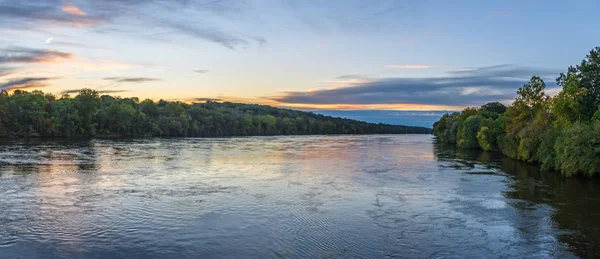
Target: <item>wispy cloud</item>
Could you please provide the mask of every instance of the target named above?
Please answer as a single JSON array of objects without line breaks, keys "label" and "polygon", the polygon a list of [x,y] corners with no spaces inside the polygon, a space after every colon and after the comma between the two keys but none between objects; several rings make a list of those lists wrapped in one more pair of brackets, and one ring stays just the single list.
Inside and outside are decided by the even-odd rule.
[{"label": "wispy cloud", "polygon": [[[5,0],[0,2],[0,28],[14,28],[18,27],[22,30],[38,30],[42,27],[72,27],[81,28],[94,27],[99,31],[119,32],[128,26],[140,26],[164,29],[169,33],[176,33],[219,44],[230,49],[234,49],[254,43],[261,45],[267,42],[264,38],[243,33],[231,32],[221,27],[193,21],[181,19],[187,15],[175,15],[185,12],[193,12],[198,17],[206,17],[206,19],[217,17],[233,19],[245,10],[242,6],[245,1],[216,1],[194,2],[187,0],[174,0],[170,1],[156,0],[137,0],[77,1],[83,5],[78,5],[62,0],[45,0],[29,1]],[[123,18],[135,20],[133,24],[117,24]],[[156,12],[162,12],[159,17]],[[137,33],[132,36],[138,36],[141,34]],[[140,31],[139,27],[134,31]],[[155,33],[155,30],[148,33]]]},{"label": "wispy cloud", "polygon": [[528,78],[532,76],[536,75],[544,77],[553,77],[557,75],[560,71],[554,69],[534,67],[522,66],[517,65],[513,64],[502,64],[498,65],[485,67],[474,68],[469,70],[465,70],[449,71],[448,73],[452,75],[459,76],[467,76],[490,77],[510,77],[514,78],[517,77],[530,79]]},{"label": "wispy cloud", "polygon": [[46,44],[50,44],[54,46],[74,47],[76,48],[95,49],[103,49],[97,47],[91,46],[84,44],[75,42],[71,42],[54,40],[54,38],[50,38],[53,39],[49,42],[46,42]]},{"label": "wispy cloud", "polygon": [[224,100],[217,98],[208,98],[198,97],[200,98],[196,98],[188,99],[188,101],[193,102],[197,101],[202,102],[212,101],[215,102],[220,102]]},{"label": "wispy cloud", "polygon": [[[104,90],[96,90],[98,93],[103,94],[109,94],[118,93],[127,92],[127,90],[119,89],[106,89]],[[65,94],[75,94],[79,93],[82,89],[69,89],[71,90],[66,90],[61,92],[60,94],[64,95]]]},{"label": "wispy cloud", "polygon": [[0,64],[19,63],[50,63],[57,62],[61,60],[70,59],[74,58],[74,54],[52,50],[45,50],[25,48],[9,48],[0,50]]},{"label": "wispy cloud", "polygon": [[47,44],[49,44],[53,42],[54,38],[53,37],[49,37],[51,38],[46,39],[44,43]]},{"label": "wispy cloud", "polygon": [[23,78],[13,79],[0,84],[0,89],[7,90],[7,91],[12,90],[19,89],[38,88],[42,88],[48,86],[47,82],[55,79],[57,78],[47,77],[25,77],[27,78]]},{"label": "wispy cloud", "polygon": [[391,68],[406,69],[473,69],[473,67],[463,66],[447,66],[429,65],[386,65],[385,67]]},{"label": "wispy cloud", "polygon": [[[0,26],[5,25],[17,24],[34,28],[40,24],[51,25],[57,25],[73,27],[85,27],[94,26],[105,22],[107,17],[103,15],[92,16],[82,15],[84,12],[75,6],[71,5],[63,5],[61,0],[24,1],[7,0],[0,2]],[[65,15],[66,12],[71,15]]]},{"label": "wispy cloud", "polygon": [[236,47],[248,45],[249,44],[248,40],[238,35],[231,33],[223,31],[213,27],[203,26],[202,27],[191,25],[191,23],[187,22],[161,21],[160,24],[165,25],[172,29],[174,29],[181,33],[197,38],[217,43],[227,48],[231,49],[235,49]]},{"label": "wispy cloud", "polygon": [[64,3],[61,8],[63,11],[71,15],[82,16],[86,16],[87,14],[87,12],[81,10],[81,9],[74,5],[70,3]]},{"label": "wispy cloud", "polygon": [[145,77],[106,77],[108,78],[104,78],[104,80],[112,81],[118,83],[141,83],[157,81],[162,81],[162,79]]},{"label": "wispy cloud", "polygon": [[0,78],[10,75],[11,75],[14,70],[14,68],[6,67],[0,67]]},{"label": "wispy cloud", "polygon": [[194,72],[202,74],[210,72],[209,70],[204,70],[198,69],[200,70],[195,70]]}]

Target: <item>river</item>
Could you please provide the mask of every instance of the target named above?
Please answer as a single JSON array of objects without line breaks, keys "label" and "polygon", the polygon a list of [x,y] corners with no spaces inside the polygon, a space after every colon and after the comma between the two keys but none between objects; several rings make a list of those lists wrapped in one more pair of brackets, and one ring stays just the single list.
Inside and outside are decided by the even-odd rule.
[{"label": "river", "polygon": [[563,178],[557,173],[539,171],[538,167],[509,159],[494,153],[475,151],[460,151],[435,144],[431,135],[370,135],[366,136],[308,136],[195,139],[83,140],[1,140],[0,145],[0,258],[390,258],[486,258],[544,257],[567,258],[600,256],[600,184],[596,181]]}]

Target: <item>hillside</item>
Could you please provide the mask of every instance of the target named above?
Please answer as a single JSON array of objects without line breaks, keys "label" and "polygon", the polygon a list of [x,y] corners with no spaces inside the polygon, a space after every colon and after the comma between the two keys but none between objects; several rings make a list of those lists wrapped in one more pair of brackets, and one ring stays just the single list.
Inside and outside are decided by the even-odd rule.
[{"label": "hillside", "polygon": [[360,121],[333,117],[295,110],[276,108],[268,106],[225,102],[187,103],[177,102],[144,100],[140,102],[138,98],[123,98],[106,95],[100,96],[98,92],[88,89],[84,89],[74,97],[67,95],[59,97],[36,90],[30,92],[17,90],[10,94],[5,91],[0,92],[0,137],[26,137],[30,136],[45,137],[99,136],[132,137],[209,137],[277,135],[338,134],[428,134],[432,131],[428,128],[368,123]]}]

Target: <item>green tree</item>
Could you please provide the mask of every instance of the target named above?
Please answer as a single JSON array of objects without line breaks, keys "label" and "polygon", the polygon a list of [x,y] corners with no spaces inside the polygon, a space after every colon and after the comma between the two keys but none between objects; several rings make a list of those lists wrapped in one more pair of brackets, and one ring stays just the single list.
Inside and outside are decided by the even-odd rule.
[{"label": "green tree", "polygon": [[486,118],[481,121],[481,125],[479,130],[476,136],[480,147],[485,150],[496,150],[498,147],[498,139],[503,133],[502,129],[499,124],[500,122],[490,118]]},{"label": "green tree", "polygon": [[581,112],[580,116],[583,120],[587,120],[592,117],[595,112],[600,105],[600,47],[596,47],[590,51],[590,53],[583,59],[579,65],[569,67],[566,74],[562,72],[556,81],[558,85],[565,87],[571,79],[577,81],[578,88],[582,88],[582,95],[577,100]]},{"label": "green tree", "polygon": [[565,130],[565,132],[558,137],[555,147],[557,155],[557,166],[563,175],[568,176],[573,176],[579,174],[590,177],[596,174],[600,173],[600,143],[600,122],[588,123],[577,122],[570,128]]},{"label": "green tree", "polygon": [[79,93],[75,98],[76,105],[80,116],[82,121],[82,126],[80,132],[85,135],[89,135],[92,136],[96,134],[96,129],[95,118],[99,109],[102,104],[101,100],[97,91],[89,89],[82,89]]},{"label": "green tree", "polygon": [[477,134],[479,130],[480,125],[483,119],[482,115],[472,115],[465,120],[463,124],[462,130],[459,131],[458,142],[458,146],[462,148],[480,148],[477,137]]}]

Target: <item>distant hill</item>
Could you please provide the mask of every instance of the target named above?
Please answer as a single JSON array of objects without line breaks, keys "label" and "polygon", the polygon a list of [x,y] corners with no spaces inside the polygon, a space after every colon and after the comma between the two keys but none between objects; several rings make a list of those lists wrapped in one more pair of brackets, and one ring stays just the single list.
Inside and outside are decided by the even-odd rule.
[{"label": "distant hill", "polygon": [[5,91],[0,92],[0,137],[24,137],[31,136],[50,137],[93,136],[136,137],[166,136],[173,137],[213,137],[236,136],[288,135],[331,134],[431,134],[431,128],[369,123],[350,119],[339,118],[295,110],[260,105],[224,102],[211,102],[190,104],[178,102],[144,100],[140,102],[138,98],[123,98],[106,95],[99,96],[99,92],[84,88],[76,97],[66,95],[59,98],[36,90],[31,92],[17,90],[10,94]]},{"label": "distant hill", "polygon": [[382,123],[394,125],[419,126],[420,127],[433,127],[434,122],[438,121],[444,114],[451,113],[454,111],[437,110],[433,111],[409,111],[387,110],[315,110],[314,113],[337,117],[346,118],[373,123]]}]

